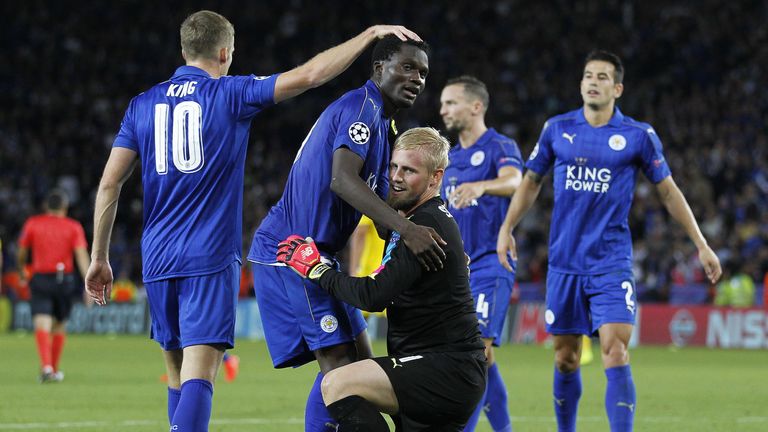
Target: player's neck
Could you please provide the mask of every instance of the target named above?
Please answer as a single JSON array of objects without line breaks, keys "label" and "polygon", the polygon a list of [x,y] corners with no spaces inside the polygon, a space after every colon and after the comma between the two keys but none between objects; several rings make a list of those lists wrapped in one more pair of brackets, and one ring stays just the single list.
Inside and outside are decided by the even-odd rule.
[{"label": "player's neck", "polygon": [[488,129],[484,122],[477,122],[470,127],[462,130],[459,134],[459,138],[461,147],[465,149],[470,147],[474,145],[477,141]]},{"label": "player's neck", "polygon": [[410,215],[417,209],[425,203],[430,200],[436,197],[440,196],[439,188],[428,188],[422,195],[418,202],[411,208],[405,212],[406,217]]},{"label": "player's neck", "polygon": [[584,115],[588,123],[593,127],[600,127],[609,123],[614,113],[614,107],[616,104],[612,103],[607,105],[599,107],[591,107],[588,105],[584,105]]},{"label": "player's neck", "polygon": [[203,70],[209,74],[212,78],[217,79],[221,77],[221,71],[218,62],[213,61],[201,60],[195,60],[193,61],[188,61],[185,65],[196,67]]}]

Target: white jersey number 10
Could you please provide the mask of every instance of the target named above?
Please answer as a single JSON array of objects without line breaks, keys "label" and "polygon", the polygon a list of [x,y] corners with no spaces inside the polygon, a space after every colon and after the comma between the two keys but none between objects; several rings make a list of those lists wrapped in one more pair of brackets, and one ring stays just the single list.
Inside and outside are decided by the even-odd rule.
[{"label": "white jersey number 10", "polygon": [[[171,148],[173,165],[182,173],[192,173],[200,170],[204,164],[203,147],[201,126],[202,120],[202,108],[200,104],[194,101],[184,101],[174,107],[172,118]],[[163,175],[168,173],[168,123],[169,104],[156,104],[154,121],[155,141],[155,164],[157,173]]]}]

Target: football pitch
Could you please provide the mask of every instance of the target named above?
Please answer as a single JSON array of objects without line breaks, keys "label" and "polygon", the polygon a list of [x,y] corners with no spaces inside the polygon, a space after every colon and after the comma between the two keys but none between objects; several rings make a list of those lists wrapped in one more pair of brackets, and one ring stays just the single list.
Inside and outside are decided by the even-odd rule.
[{"label": "football pitch", "polygon": [[[0,431],[167,431],[165,385],[159,380],[164,371],[158,345],[144,337],[120,336],[69,335],[61,366],[66,373],[64,382],[41,385],[37,381],[38,363],[33,335],[21,333],[0,334]],[[635,431],[768,431],[768,351],[718,350],[695,348],[642,347],[632,351],[633,371],[638,397]],[[287,370],[273,370],[264,342],[239,340],[233,353],[240,356],[240,374],[234,383],[226,383],[220,375],[215,391],[211,431],[303,431],[303,408],[306,395],[317,371],[313,365]],[[540,346],[506,345],[497,350],[497,358],[509,390],[509,403],[514,431],[556,431],[551,398],[552,352]],[[605,380],[601,365],[597,361],[582,368],[584,390],[580,405],[578,426],[580,431],[609,431],[603,405]],[[489,423],[482,418],[477,431],[490,431]],[[386,352],[383,343],[377,342],[373,348],[378,355]]]}]

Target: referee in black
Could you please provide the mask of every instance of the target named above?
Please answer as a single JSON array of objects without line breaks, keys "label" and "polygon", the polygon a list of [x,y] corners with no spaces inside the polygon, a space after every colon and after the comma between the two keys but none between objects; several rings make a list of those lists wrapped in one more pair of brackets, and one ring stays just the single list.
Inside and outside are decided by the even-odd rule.
[{"label": "referee in black", "polygon": [[[458,227],[439,196],[442,178],[448,162],[449,142],[432,128],[415,128],[403,133],[395,143],[390,166],[389,202],[392,208],[405,214],[413,223],[433,228],[446,242],[443,268],[429,272],[401,241],[397,232],[390,233],[382,268],[377,275],[359,278],[350,277],[323,264],[311,239],[304,240],[297,236],[286,239],[278,253],[278,259],[318,283],[320,287],[344,302],[369,311],[387,310],[388,324],[387,344],[388,356],[359,361],[334,370],[325,375],[322,384],[323,399],[332,416],[339,421],[339,431],[389,431],[381,412],[392,415],[397,431],[461,431],[483,394],[486,386],[486,360],[469,286],[467,264]],[[334,315],[322,317],[318,323],[325,331],[334,332]]]}]

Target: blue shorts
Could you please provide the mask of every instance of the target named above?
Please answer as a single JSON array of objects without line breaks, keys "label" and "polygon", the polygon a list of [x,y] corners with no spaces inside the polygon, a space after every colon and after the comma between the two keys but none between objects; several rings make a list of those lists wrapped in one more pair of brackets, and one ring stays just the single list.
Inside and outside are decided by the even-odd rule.
[{"label": "blue shorts", "polygon": [[547,332],[554,334],[593,334],[605,323],[624,323],[634,325],[637,305],[634,276],[630,270],[596,275],[583,275],[567,274],[549,271],[547,277],[546,307],[545,320]]},{"label": "blue shorts", "polygon": [[193,345],[206,345],[221,344],[229,348],[234,347],[234,339],[236,308],[240,277],[240,263],[236,261],[220,272],[199,276],[174,278],[145,283],[151,313],[151,338],[158,342],[165,351],[176,350]]},{"label": "blue shorts", "polygon": [[492,345],[499,346],[500,339],[507,313],[514,279],[511,274],[508,276],[482,276],[475,278],[470,276],[470,284],[478,321],[482,338],[487,339],[493,339]]},{"label": "blue shorts", "polygon": [[361,311],[332,297],[317,285],[302,278],[288,267],[254,264],[252,268],[255,291],[268,348],[275,368],[296,367],[315,360],[314,351],[319,349],[354,341],[356,336],[368,328]]}]

